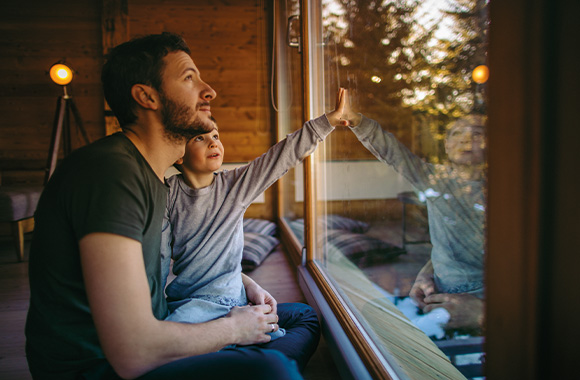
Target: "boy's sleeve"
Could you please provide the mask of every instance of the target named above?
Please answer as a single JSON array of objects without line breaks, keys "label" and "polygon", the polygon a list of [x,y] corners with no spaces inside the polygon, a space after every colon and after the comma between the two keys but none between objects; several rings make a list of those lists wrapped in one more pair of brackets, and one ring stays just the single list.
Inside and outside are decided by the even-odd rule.
[{"label": "boy's sleeve", "polygon": [[306,122],[302,128],[290,134],[283,140],[271,147],[268,151],[245,166],[235,169],[235,190],[239,201],[246,207],[250,205],[253,200],[293,167],[299,164],[303,159],[314,151],[319,143],[323,141],[335,128],[329,124],[327,117],[323,115],[315,119]]},{"label": "boy's sleeve", "polygon": [[379,160],[389,165],[396,171],[408,180],[411,184],[420,189],[426,185],[429,186],[429,178],[433,170],[432,166],[413,153],[405,146],[391,133],[383,129],[377,122],[362,115],[362,119],[360,125],[355,127],[349,127],[366,149],[374,155]]}]

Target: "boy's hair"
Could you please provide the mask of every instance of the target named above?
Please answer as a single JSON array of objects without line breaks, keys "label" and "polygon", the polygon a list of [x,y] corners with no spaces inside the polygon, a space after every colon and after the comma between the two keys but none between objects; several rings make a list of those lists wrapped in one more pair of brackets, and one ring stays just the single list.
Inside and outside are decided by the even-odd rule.
[{"label": "boy's hair", "polygon": [[[173,166],[178,170],[181,172],[183,172],[183,165],[181,164],[174,163]],[[217,128],[217,124],[216,119],[212,116],[214,115],[210,115],[209,119],[212,121],[216,128]],[[208,132],[202,132],[204,133],[199,133],[201,134],[210,133]]]},{"label": "boy's hair", "polygon": [[190,54],[190,50],[183,38],[177,34],[165,32],[164,33],[140,37],[119,45],[112,49],[108,55],[107,61],[103,67],[101,77],[105,98],[118,120],[122,128],[135,122],[137,117],[134,111],[136,103],[131,94],[132,87],[136,84],[142,84],[150,86],[159,91],[161,90],[164,65],[163,57],[172,52],[181,51]]}]

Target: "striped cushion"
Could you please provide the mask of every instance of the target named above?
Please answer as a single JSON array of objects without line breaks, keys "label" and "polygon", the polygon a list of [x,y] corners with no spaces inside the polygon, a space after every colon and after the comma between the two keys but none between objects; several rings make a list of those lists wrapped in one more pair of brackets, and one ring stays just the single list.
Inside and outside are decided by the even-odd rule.
[{"label": "striped cushion", "polygon": [[261,264],[262,262],[273,249],[279,244],[279,240],[273,236],[250,232],[244,232],[244,244],[242,262],[242,267],[243,271],[251,271]]},{"label": "striped cushion", "polygon": [[356,220],[346,217],[338,215],[331,214],[327,216],[326,221],[326,225],[329,230],[343,230],[352,232],[363,233],[369,230],[370,227],[368,223]]},{"label": "striped cushion", "polygon": [[367,235],[349,232],[342,230],[329,230],[327,236],[327,253],[330,258],[334,254],[340,253],[345,256],[351,261],[359,265],[368,265],[375,263],[391,260],[406,252],[405,250],[382,240],[371,237]]},{"label": "striped cushion", "polygon": [[276,234],[276,224],[268,220],[247,218],[244,218],[243,223],[243,228],[244,232],[247,232],[273,236]]}]

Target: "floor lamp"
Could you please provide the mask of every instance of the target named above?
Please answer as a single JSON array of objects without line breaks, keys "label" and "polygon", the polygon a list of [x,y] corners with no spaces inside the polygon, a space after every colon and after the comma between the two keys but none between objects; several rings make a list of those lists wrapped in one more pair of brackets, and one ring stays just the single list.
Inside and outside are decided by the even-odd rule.
[{"label": "floor lamp", "polygon": [[62,63],[57,63],[51,67],[49,74],[52,80],[57,84],[63,86],[63,94],[57,100],[56,110],[46,170],[44,183],[46,184],[53,173],[57,163],[60,141],[62,137],[64,156],[68,155],[71,151],[71,124],[70,126],[71,112],[77,127],[84,139],[87,145],[90,141],[84,128],[80,114],[72,98],[67,92],[66,86],[72,81],[73,73],[69,67]]}]

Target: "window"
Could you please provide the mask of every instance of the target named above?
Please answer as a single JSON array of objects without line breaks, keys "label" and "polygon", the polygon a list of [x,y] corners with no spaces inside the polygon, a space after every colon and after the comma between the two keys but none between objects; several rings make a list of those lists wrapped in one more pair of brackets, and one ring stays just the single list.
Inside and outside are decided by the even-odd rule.
[{"label": "window", "polygon": [[[307,8],[302,10],[304,55],[307,69],[301,73],[306,80],[306,118],[313,118],[334,107],[336,90],[340,87],[349,88],[352,107],[366,116],[356,133],[347,128],[340,128],[331,134],[306,165],[285,178],[281,214],[295,236],[308,250],[309,266],[327,282],[331,293],[352,319],[352,328],[362,335],[368,347],[370,365],[401,378],[419,378],[427,368],[445,378],[481,377],[483,335],[478,327],[483,313],[483,278],[486,171],[486,45],[488,21],[486,0],[425,1],[338,1],[324,0],[307,2]],[[451,313],[441,307],[424,314],[415,304],[433,286],[438,294],[428,302],[448,302]],[[306,201],[306,214],[302,212],[302,201]],[[421,288],[419,279],[427,281]],[[296,120],[298,112],[289,119]]]}]

